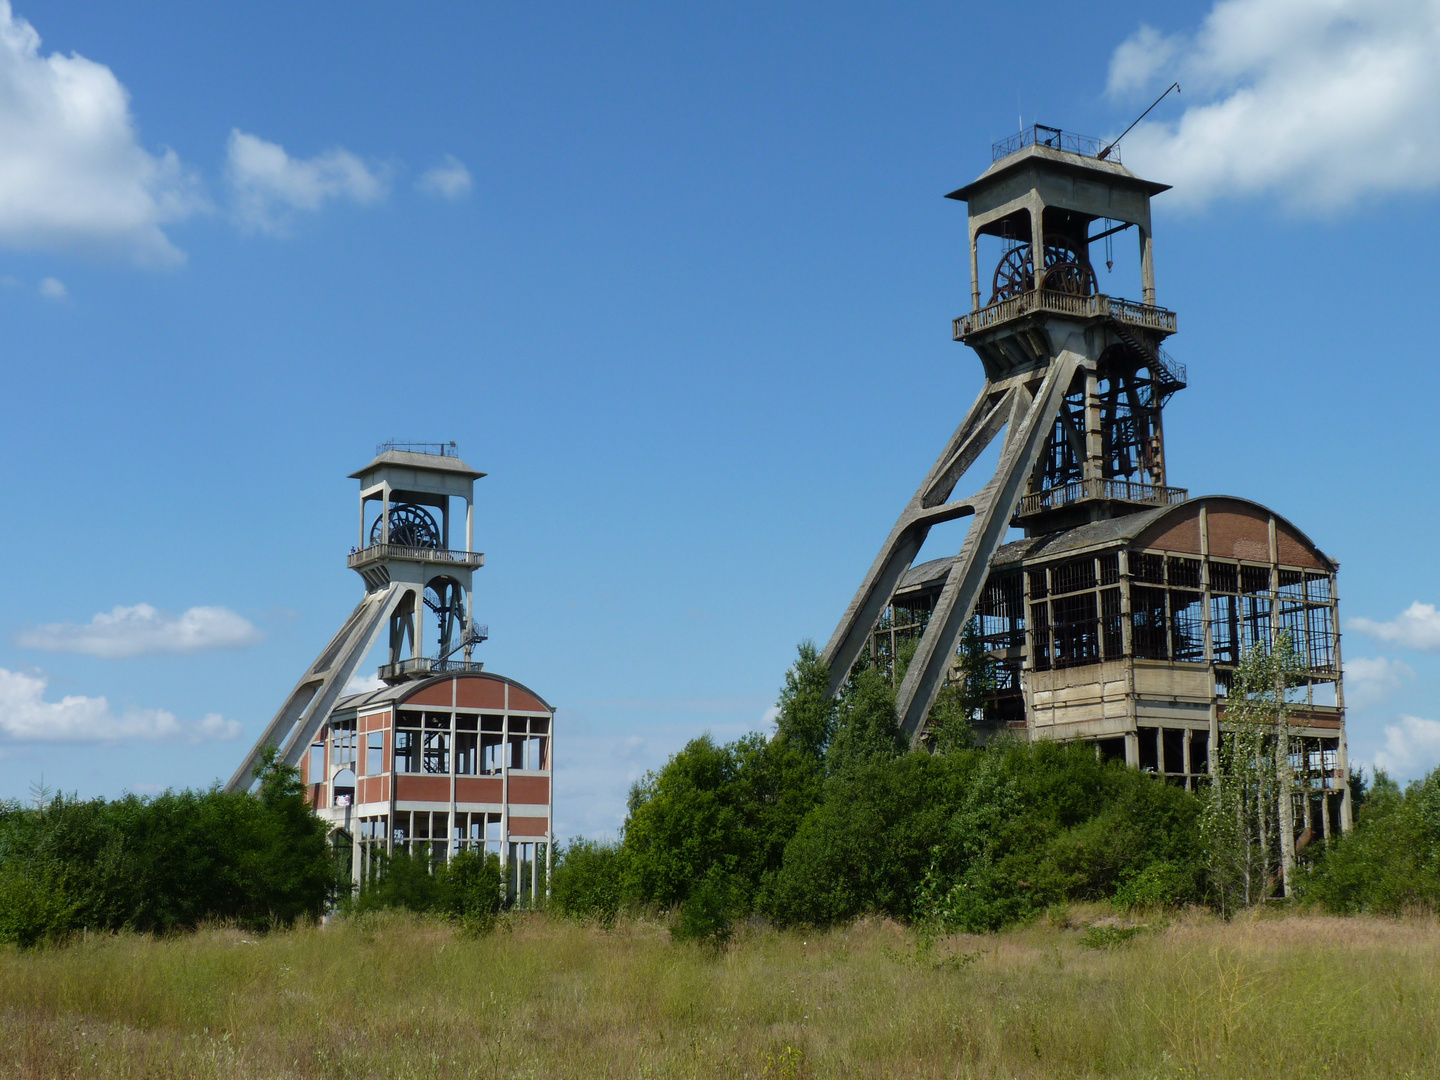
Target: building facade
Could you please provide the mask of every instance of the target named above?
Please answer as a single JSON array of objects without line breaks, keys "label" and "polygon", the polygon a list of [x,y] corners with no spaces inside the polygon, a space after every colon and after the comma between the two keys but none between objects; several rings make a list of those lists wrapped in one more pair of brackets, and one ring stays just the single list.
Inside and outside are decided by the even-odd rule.
[{"label": "building facade", "polygon": [[[1162,345],[1177,329],[1176,314],[1157,304],[1149,199],[1168,189],[1125,170],[1115,148],[1039,125],[995,146],[992,166],[978,179],[948,196],[968,204],[971,311],[953,321],[954,338],[973,349],[986,373],[985,387],[900,517],[825,650],[834,689],[865,658],[894,673],[900,656],[909,661],[897,684],[897,707],[907,736],[926,738],[929,710],[944,687],[964,677],[966,651],[980,645],[993,663],[994,683],[978,723],[982,738],[1004,729],[1026,737],[1093,742],[1098,751],[1194,790],[1212,777],[1236,668],[1244,652],[1290,635],[1303,671],[1290,722],[1301,749],[1295,771],[1303,812],[1296,826],[1324,836],[1351,827],[1338,609],[1337,563],[1285,517],[1250,500],[1228,496],[1195,497],[1169,483],[1163,409],[1189,376]],[[1091,258],[1098,247],[1112,266],[1114,238],[1134,230],[1139,300],[1102,294]],[[960,518],[972,519],[960,552],[912,566],[932,526]],[[956,498],[962,479],[995,442],[1000,462],[973,494]],[[995,259],[987,301],[981,271],[986,251]]]}]

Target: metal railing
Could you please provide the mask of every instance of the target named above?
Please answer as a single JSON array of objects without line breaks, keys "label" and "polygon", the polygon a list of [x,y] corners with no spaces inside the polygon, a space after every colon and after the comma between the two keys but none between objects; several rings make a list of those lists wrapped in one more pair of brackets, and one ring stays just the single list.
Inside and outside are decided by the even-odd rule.
[{"label": "metal railing", "polygon": [[471,662],[460,660],[441,660],[425,657],[418,657],[383,665],[378,670],[378,675],[382,680],[417,674],[464,674],[481,672],[484,666],[483,662]]},{"label": "metal railing", "polygon": [[1031,291],[1002,300],[953,320],[952,328],[954,341],[963,341],[967,336],[1035,312],[1090,318],[1109,317],[1121,322],[1169,333],[1176,331],[1176,314],[1166,309],[1100,294],[1086,296],[1043,290]]},{"label": "metal railing", "polygon": [[1016,516],[1025,516],[1059,508],[1089,499],[1112,499],[1161,506],[1178,504],[1188,500],[1188,489],[1171,487],[1120,479],[1086,479],[1022,496]]},{"label": "metal railing", "polygon": [[[1098,157],[1102,142],[1098,139],[1039,124],[1035,124],[1005,139],[992,143],[992,162],[997,161],[1030,145],[1042,146],[1090,157]],[[1120,160],[1118,147],[1113,147],[1105,159],[1119,164]]]},{"label": "metal railing", "polygon": [[484,564],[484,553],[437,548],[414,547],[394,544],[380,543],[350,552],[346,565],[353,569],[386,558],[400,558],[435,563],[464,565],[478,567]]},{"label": "metal railing", "polygon": [[458,457],[458,448],[456,442],[422,442],[399,440],[390,440],[377,445],[376,454],[378,456],[388,451],[397,450],[446,457]]}]

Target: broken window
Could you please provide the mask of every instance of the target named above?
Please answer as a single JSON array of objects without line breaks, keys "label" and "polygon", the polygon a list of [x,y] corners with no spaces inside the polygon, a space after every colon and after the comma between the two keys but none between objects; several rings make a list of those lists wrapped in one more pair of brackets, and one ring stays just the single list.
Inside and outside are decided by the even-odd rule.
[{"label": "broken window", "polygon": [[1069,593],[1094,588],[1096,583],[1096,572],[1095,561],[1093,556],[1060,564],[1052,570],[1053,591],[1057,594]]},{"label": "broken window", "polygon": [[1118,553],[1110,552],[1099,555],[1100,575],[1100,581],[1102,585],[1114,585],[1119,583],[1119,566]]},{"label": "broken window", "polygon": [[338,807],[349,806],[353,804],[356,787],[356,773],[348,767],[339,771],[334,777],[332,791],[332,805]]},{"label": "broken window", "polygon": [[1241,565],[1240,572],[1241,591],[1250,595],[1269,594],[1271,581],[1270,567],[1266,566]]},{"label": "broken window", "polygon": [[1030,609],[1030,621],[1033,628],[1033,650],[1032,663],[1035,670],[1049,670],[1051,666],[1050,653],[1050,637],[1047,604],[1043,601],[1039,603],[1032,603]]},{"label": "broken window", "polygon": [[1160,772],[1159,750],[1158,745],[1159,729],[1154,727],[1139,727],[1137,731],[1139,758],[1139,766],[1142,771]]},{"label": "broken window", "polygon": [[384,754],[383,750],[384,736],[383,731],[373,731],[366,734],[366,750],[365,771],[366,775],[376,776],[384,772]]},{"label": "broken window", "polygon": [[[1172,658],[1177,661],[1204,661],[1204,648],[1202,618],[1202,593],[1172,590],[1170,596],[1171,638]],[[1198,578],[1198,563],[1195,571]]]},{"label": "broken window", "polygon": [[459,775],[475,775],[478,765],[478,716],[456,716],[455,751],[455,772]]},{"label": "broken window", "polygon": [[1214,658],[1217,663],[1238,664],[1240,660],[1240,633],[1239,598],[1232,595],[1211,595],[1211,633]]},{"label": "broken window", "polygon": [[1209,587],[1212,592],[1235,593],[1239,592],[1238,566],[1234,564],[1218,562],[1212,560],[1209,564]]},{"label": "broken window", "polygon": [[397,729],[395,733],[395,772],[400,773],[418,773],[420,769],[420,757],[419,752],[420,734],[419,730]]},{"label": "broken window", "polygon": [[427,717],[426,729],[423,733],[422,754],[423,772],[431,774],[447,774],[449,770],[449,761],[450,735],[448,721],[448,717],[444,718],[445,726],[443,730],[437,730],[439,725],[431,726],[431,717]]},{"label": "broken window", "polygon": [[1208,749],[1209,731],[1191,731],[1190,770],[1191,774],[1203,774],[1209,772]]},{"label": "broken window", "polygon": [[1123,622],[1121,590],[1117,587],[1101,590],[1101,626],[1104,658],[1115,659],[1123,655]]},{"label": "broken window", "polygon": [[1139,658],[1168,659],[1168,652],[1166,628],[1166,594],[1164,589],[1141,586],[1131,586],[1132,621],[1132,640],[1134,655]]},{"label": "broken window", "polygon": [[1028,571],[1030,597],[1032,601],[1038,599],[1043,598],[1048,595],[1046,570],[1044,568]]},{"label": "broken window", "polygon": [[1164,584],[1164,557],[1158,554],[1143,552],[1132,552],[1129,559],[1131,576],[1133,580],[1156,584]]},{"label": "broken window", "polygon": [[498,774],[502,768],[503,716],[483,716],[481,720],[480,768],[482,773],[488,775]]},{"label": "broken window", "polygon": [[1201,585],[1201,562],[1197,559],[1171,556],[1167,560],[1168,583],[1173,587],[1198,590]]},{"label": "broken window", "polygon": [[[1099,642],[1095,592],[1086,592],[1073,596],[1059,597],[1052,601],[1055,668],[1062,668],[1080,666],[1096,662],[1099,658]],[[1093,585],[1093,573],[1090,579]]]},{"label": "broken window", "polygon": [[1184,760],[1184,744],[1186,733],[1185,729],[1163,728],[1161,731],[1164,773],[1181,774],[1185,773]]}]

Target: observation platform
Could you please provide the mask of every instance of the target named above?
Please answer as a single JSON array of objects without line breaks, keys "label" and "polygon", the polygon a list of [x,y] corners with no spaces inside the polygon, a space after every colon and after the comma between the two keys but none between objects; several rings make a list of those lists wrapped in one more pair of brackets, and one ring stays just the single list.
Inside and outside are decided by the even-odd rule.
[{"label": "observation platform", "polygon": [[379,543],[351,552],[346,562],[349,568],[359,570],[385,560],[405,560],[475,569],[484,566],[484,553],[470,551]]},{"label": "observation platform", "polygon": [[484,667],[483,662],[418,657],[380,666],[377,673],[380,679],[390,685],[445,674],[476,674],[482,672]]}]

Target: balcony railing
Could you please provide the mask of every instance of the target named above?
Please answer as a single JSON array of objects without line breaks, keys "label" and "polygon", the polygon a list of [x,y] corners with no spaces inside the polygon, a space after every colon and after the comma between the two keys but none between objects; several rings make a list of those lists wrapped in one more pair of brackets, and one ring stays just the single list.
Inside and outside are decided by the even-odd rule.
[{"label": "balcony railing", "polygon": [[971,335],[1035,312],[1090,318],[1108,317],[1127,324],[1170,333],[1176,332],[1176,314],[1166,309],[1100,294],[1085,296],[1049,291],[1033,290],[998,302],[953,320],[953,339],[960,342]]},{"label": "balcony railing", "polygon": [[428,548],[379,543],[349,553],[347,565],[354,569],[385,559],[402,559],[470,567],[484,566],[484,553],[437,548]]},{"label": "balcony railing", "polygon": [[432,658],[418,657],[383,665],[378,670],[378,675],[382,680],[386,680],[417,675],[444,674],[465,674],[482,672],[484,666],[483,662],[471,662],[460,660],[440,660]]},{"label": "balcony railing", "polygon": [[[1101,141],[1095,138],[1044,125],[1035,124],[1005,139],[992,143],[992,161],[998,161],[1030,145],[1042,146],[1090,157],[1098,157],[1101,149]],[[1113,144],[1105,158],[1118,164],[1120,160],[1119,147]]]},{"label": "balcony railing", "polygon": [[1170,487],[1120,479],[1087,479],[1023,496],[1016,512],[1017,517],[1029,516],[1091,499],[1109,499],[1160,506],[1177,504],[1188,500],[1188,489]]}]

